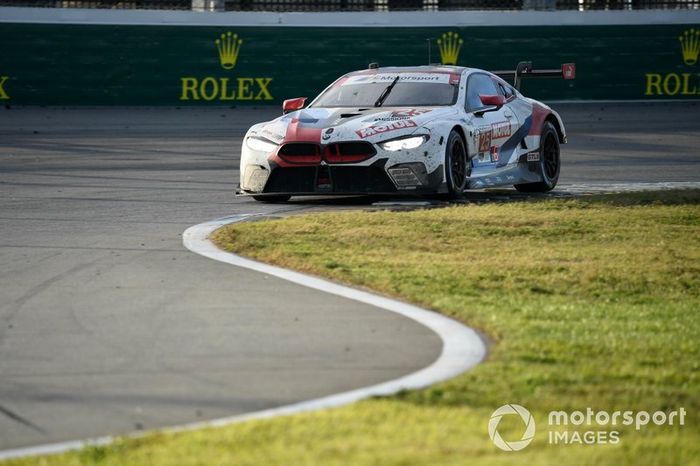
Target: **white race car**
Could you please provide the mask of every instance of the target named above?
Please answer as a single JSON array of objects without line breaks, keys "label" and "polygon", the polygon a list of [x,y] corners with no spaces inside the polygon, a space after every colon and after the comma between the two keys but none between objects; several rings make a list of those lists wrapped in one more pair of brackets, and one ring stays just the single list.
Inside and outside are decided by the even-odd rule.
[{"label": "white race car", "polygon": [[[566,143],[566,132],[560,116],[545,104],[523,96],[518,89],[521,78],[533,76],[556,76],[572,79],[575,74],[574,64],[567,64],[556,70],[533,70],[530,63],[522,62],[515,71],[495,72],[452,66],[433,66],[380,68],[373,63],[367,70],[353,72],[340,77],[305,107],[306,98],[285,100],[280,118],[252,126],[243,139],[240,168],[240,192],[261,201],[282,202],[297,195],[362,194],[440,194],[455,198],[465,190],[507,185],[526,192],[542,192],[552,190],[558,181],[560,168],[560,144]],[[514,86],[501,78],[509,75],[514,78]]]}]

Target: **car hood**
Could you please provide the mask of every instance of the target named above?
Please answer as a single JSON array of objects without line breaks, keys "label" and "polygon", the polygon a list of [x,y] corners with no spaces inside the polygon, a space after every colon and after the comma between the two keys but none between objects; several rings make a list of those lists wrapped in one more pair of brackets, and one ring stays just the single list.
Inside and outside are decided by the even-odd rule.
[{"label": "car hood", "polygon": [[262,123],[251,128],[249,135],[254,135],[268,139],[278,144],[290,142],[307,142],[327,144],[344,141],[361,141],[376,142],[412,134],[426,124],[436,119],[446,117],[455,113],[455,109],[451,107],[435,107],[345,108],[310,108],[293,112],[266,123]]}]

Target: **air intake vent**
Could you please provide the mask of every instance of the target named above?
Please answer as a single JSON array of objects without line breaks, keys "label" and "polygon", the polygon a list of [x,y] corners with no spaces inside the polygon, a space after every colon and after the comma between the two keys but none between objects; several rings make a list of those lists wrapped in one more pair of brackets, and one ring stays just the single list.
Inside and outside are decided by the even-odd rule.
[{"label": "air intake vent", "polygon": [[[359,142],[344,142],[327,145],[323,149],[323,160],[330,164],[343,164],[358,163],[371,158],[376,155],[376,151],[373,145],[367,142],[357,141]],[[278,157],[289,164],[306,165],[315,165],[320,164],[322,160],[321,153],[321,146],[311,143],[288,143],[281,146],[277,153]]]},{"label": "air intake vent", "polygon": [[321,162],[320,149],[318,145],[309,143],[288,143],[280,147],[277,155],[283,160],[289,163],[300,164],[317,164]]},{"label": "air intake vent", "polygon": [[357,163],[368,159],[374,156],[376,152],[373,145],[367,142],[343,142],[326,146],[325,159],[330,163]]}]

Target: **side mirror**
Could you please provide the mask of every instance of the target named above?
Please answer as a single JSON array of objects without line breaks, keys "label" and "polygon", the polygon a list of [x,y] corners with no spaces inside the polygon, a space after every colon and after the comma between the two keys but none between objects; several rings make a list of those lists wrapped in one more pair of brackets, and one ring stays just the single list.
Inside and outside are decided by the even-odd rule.
[{"label": "side mirror", "polygon": [[479,95],[481,103],[485,106],[489,106],[502,107],[506,102],[505,97],[501,95]]},{"label": "side mirror", "polygon": [[293,111],[299,110],[303,108],[308,97],[299,97],[301,98],[288,99],[283,101],[283,115]]},{"label": "side mirror", "polygon": [[480,118],[485,113],[498,110],[506,103],[505,97],[500,95],[481,95],[480,93],[479,97],[482,104],[485,108],[479,109],[473,113]]}]

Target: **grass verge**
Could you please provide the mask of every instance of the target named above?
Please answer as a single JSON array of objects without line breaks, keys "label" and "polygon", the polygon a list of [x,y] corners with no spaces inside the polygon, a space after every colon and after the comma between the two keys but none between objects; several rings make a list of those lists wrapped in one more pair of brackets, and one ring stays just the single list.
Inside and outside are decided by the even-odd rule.
[{"label": "grass verge", "polygon": [[[700,379],[700,190],[589,197],[580,199],[458,206],[432,210],[322,213],[225,227],[212,236],[222,248],[257,259],[377,291],[435,309],[482,330],[493,342],[488,360],[466,374],[424,390],[361,402],[347,407],[182,434],[156,435],[57,456],[10,461],[18,465],[57,465],[94,464],[117,465],[230,464],[409,465],[515,464],[648,465],[698,464],[700,456]],[[687,412],[685,425],[633,427],[568,426],[570,431],[617,430],[621,435],[617,444],[567,445],[548,443],[547,412],[554,410],[600,410],[669,411],[683,406]],[[527,406],[538,422],[538,431],[533,442],[521,452],[504,453],[492,445],[485,430],[492,411],[507,402]],[[504,438],[515,441],[523,430],[519,420],[506,417],[499,429]]]}]

